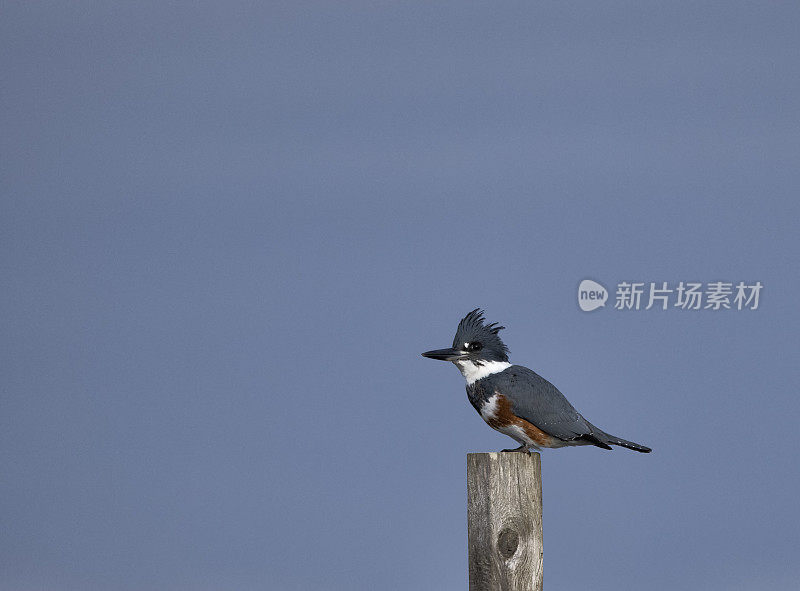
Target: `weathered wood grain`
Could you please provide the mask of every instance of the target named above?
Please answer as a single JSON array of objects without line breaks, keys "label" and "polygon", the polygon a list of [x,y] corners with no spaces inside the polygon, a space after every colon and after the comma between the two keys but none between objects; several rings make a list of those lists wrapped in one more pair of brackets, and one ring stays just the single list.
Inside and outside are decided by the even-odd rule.
[{"label": "weathered wood grain", "polygon": [[469,585],[470,591],[541,591],[543,578],[543,540],[542,517],[541,466],[539,453],[472,453],[467,455]]}]

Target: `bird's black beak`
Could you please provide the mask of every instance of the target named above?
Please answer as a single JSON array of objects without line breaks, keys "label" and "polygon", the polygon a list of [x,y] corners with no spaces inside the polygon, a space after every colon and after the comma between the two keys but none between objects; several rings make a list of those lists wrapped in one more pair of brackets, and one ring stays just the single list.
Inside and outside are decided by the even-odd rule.
[{"label": "bird's black beak", "polygon": [[454,361],[459,359],[462,357],[462,353],[458,350],[453,348],[446,348],[448,349],[433,350],[422,353],[422,356],[431,359],[447,361]]}]

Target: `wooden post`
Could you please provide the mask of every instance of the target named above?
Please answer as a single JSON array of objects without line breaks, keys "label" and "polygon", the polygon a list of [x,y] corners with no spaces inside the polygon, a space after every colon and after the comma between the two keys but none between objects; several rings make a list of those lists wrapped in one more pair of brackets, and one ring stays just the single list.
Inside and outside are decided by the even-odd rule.
[{"label": "wooden post", "polygon": [[543,548],[541,465],[539,453],[469,453],[467,457],[469,589],[473,591],[541,591],[543,583]]}]

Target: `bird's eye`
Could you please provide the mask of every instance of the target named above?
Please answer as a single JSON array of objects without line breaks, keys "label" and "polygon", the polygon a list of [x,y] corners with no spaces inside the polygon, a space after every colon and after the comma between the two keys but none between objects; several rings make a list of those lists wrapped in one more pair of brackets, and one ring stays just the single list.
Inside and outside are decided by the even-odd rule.
[{"label": "bird's eye", "polygon": [[480,351],[482,348],[482,344],[479,342],[473,342],[471,343],[467,343],[466,346],[466,350],[471,352]]}]

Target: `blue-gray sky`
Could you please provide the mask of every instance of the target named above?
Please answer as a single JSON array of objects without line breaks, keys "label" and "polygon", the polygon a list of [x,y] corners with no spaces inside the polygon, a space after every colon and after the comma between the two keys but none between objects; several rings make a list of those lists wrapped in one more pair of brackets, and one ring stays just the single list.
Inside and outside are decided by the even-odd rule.
[{"label": "blue-gray sky", "polygon": [[[655,448],[651,455],[583,448],[543,452],[546,585],[548,589],[795,589],[800,578],[798,485],[798,187],[800,183],[800,10],[795,3],[723,2],[302,3],[5,2],[0,20],[0,244],[2,327],[0,421],[0,590],[462,589],[466,587],[465,452],[498,450],[514,442],[488,428],[469,405],[456,368],[419,357],[420,351],[449,345],[458,319],[475,306],[503,324],[512,359],[551,379],[593,423]],[[574,290],[586,276],[613,288],[618,281],[761,281],[765,286],[758,311],[579,311]]]}]

